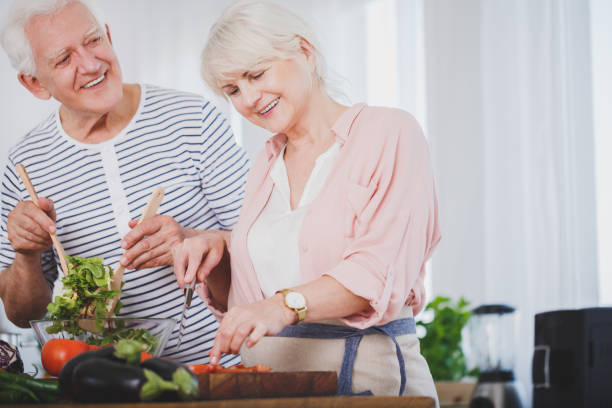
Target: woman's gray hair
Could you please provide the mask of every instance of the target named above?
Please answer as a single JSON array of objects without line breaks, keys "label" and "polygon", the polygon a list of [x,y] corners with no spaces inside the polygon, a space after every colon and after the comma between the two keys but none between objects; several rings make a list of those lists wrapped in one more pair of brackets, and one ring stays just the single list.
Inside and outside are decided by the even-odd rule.
[{"label": "woman's gray hair", "polygon": [[300,52],[302,39],[306,40],[313,48],[316,62],[315,75],[323,87],[327,86],[326,65],[314,34],[307,22],[287,8],[273,2],[258,0],[239,0],[227,7],[212,27],[201,57],[201,75],[209,87],[218,94],[224,95],[219,85],[220,80],[228,79],[227,75],[233,73],[251,71],[260,65],[278,58],[293,58]]},{"label": "woman's gray hair", "polygon": [[28,23],[33,17],[41,15],[52,15],[69,4],[75,2],[82,3],[90,12],[93,15],[100,27],[104,27],[105,20],[101,11],[96,6],[93,1],[85,0],[15,0],[12,5],[3,23],[0,33],[0,41],[11,62],[12,66],[19,71],[33,76],[36,72],[36,68],[35,61],[32,49],[25,32],[25,28]]}]

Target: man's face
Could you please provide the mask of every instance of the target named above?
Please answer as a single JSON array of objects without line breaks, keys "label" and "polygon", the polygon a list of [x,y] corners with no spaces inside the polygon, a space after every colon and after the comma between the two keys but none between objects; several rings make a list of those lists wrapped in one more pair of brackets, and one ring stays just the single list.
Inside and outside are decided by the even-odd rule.
[{"label": "man's face", "polygon": [[104,114],[109,112],[122,99],[122,81],[120,68],[107,31],[100,27],[86,7],[75,1],[51,16],[36,16],[26,25],[26,34],[29,40],[34,54],[37,71],[35,77],[42,91],[35,95],[42,98],[52,96],[70,110],[75,112]]}]

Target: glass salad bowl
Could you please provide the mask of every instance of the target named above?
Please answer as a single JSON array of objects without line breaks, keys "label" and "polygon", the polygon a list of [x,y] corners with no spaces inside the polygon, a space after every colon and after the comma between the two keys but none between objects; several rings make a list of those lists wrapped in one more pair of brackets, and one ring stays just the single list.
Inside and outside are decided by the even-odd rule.
[{"label": "glass salad bowl", "polygon": [[46,319],[29,321],[41,347],[49,340],[58,338],[83,340],[92,345],[103,345],[115,343],[122,339],[130,339],[138,341],[147,346],[145,350],[156,357],[161,355],[177,321],[170,318],[79,318],[68,320],[56,320]]}]

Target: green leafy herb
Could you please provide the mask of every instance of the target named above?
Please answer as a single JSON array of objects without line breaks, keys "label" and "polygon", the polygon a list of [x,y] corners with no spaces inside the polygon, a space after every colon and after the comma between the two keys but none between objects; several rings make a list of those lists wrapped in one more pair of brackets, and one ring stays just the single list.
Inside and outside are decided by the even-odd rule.
[{"label": "green leafy herb", "polygon": [[467,308],[469,304],[463,297],[455,304],[447,297],[438,296],[427,305],[425,309],[433,312],[435,318],[430,322],[417,321],[417,325],[422,326],[427,332],[420,340],[421,351],[428,364],[434,380],[439,381],[457,381],[466,376],[474,376],[478,374],[476,369],[468,372],[461,346],[462,336],[462,330],[469,318],[471,313]]}]

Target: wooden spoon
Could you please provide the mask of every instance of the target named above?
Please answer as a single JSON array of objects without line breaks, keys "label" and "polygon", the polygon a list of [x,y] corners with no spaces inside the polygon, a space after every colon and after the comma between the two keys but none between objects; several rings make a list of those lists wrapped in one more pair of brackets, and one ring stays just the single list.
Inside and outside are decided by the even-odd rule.
[{"label": "wooden spoon", "polygon": [[[36,206],[40,208],[38,196],[32,184],[27,172],[25,168],[22,164],[17,164],[16,169],[28,192],[31,199]],[[58,255],[63,273],[66,275],[68,274],[68,269],[65,252],[60,242],[56,235],[50,233],[51,238],[54,246]]]},{"label": "wooden spoon", "polygon": [[[139,224],[148,218],[154,216],[157,212],[164,196],[164,188],[160,186],[155,188],[148,202],[138,223]],[[111,284],[111,290],[120,290],[125,268],[123,265],[119,264],[112,277]],[[79,327],[87,331],[94,333],[98,333],[100,331],[96,324],[96,319],[84,320],[79,321]],[[120,293],[113,298],[109,312],[107,312],[107,317],[112,317],[114,309],[120,297]]]}]

